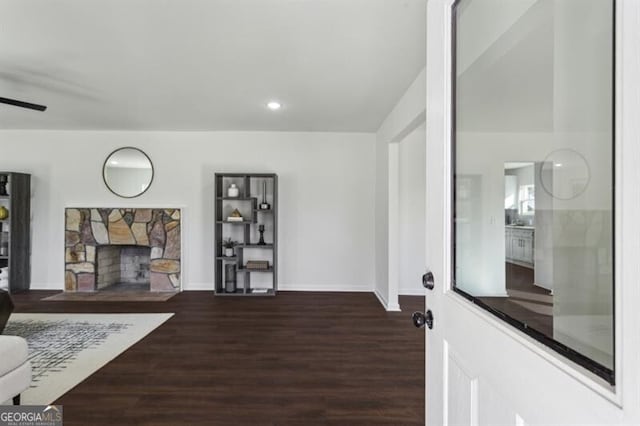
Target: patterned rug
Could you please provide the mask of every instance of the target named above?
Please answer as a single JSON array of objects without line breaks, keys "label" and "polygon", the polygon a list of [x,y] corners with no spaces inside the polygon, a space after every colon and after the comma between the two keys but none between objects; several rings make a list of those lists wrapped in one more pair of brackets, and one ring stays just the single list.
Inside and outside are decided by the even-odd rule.
[{"label": "patterned rug", "polygon": [[169,319],[173,313],[164,314],[12,314],[3,334],[21,336],[27,340],[29,348],[29,358],[32,364],[32,383],[30,388],[22,394],[22,405],[47,405],[53,402]]}]

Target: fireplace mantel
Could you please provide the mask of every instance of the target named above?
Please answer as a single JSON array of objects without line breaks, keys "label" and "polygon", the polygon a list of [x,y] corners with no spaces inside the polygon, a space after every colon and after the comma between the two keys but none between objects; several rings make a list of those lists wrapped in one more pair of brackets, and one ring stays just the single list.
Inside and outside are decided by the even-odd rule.
[{"label": "fireplace mantel", "polygon": [[136,246],[149,247],[151,251],[150,272],[150,291],[164,291],[177,292],[181,287],[181,210],[176,208],[65,208],[65,291],[96,291],[96,252],[97,247],[113,245],[118,246]]}]

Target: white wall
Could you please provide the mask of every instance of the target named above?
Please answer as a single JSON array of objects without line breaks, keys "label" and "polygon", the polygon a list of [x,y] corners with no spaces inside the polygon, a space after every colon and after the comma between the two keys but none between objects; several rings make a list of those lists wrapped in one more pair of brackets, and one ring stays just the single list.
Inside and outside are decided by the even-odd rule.
[{"label": "white wall", "polygon": [[[387,310],[399,310],[398,297],[398,273],[399,251],[389,252],[389,247],[399,247],[403,244],[399,239],[399,227],[397,223],[389,224],[389,195],[391,190],[394,198],[399,177],[399,173],[393,176],[389,176],[390,160],[394,163],[391,168],[395,172],[399,171],[398,165],[399,155],[397,148],[389,145],[398,143],[425,121],[426,97],[426,69],[423,69],[383,122],[376,135],[375,207],[375,293]],[[390,188],[390,180],[393,184]]]},{"label": "white wall", "polygon": [[[279,262],[280,290],[355,290],[372,291],[374,287],[374,227],[375,135],[350,133],[211,132],[1,131],[0,136],[0,164],[4,170],[20,171],[32,174],[32,289],[62,289],[64,280],[64,207],[69,206],[140,207],[149,206],[170,206],[184,208],[183,289],[213,289],[213,246],[214,172],[274,172],[279,174]],[[139,198],[125,199],[113,195],[104,185],[101,174],[103,161],[115,148],[134,145],[146,152],[154,163],[155,178],[148,191]]]},{"label": "white wall", "polygon": [[389,147],[388,142],[377,136],[375,147],[376,158],[375,163],[375,261],[375,293],[385,308],[389,307],[389,220],[388,216],[389,170]]},{"label": "white wall", "polygon": [[404,295],[424,295],[425,290],[421,283],[422,275],[425,271],[425,213],[426,179],[425,158],[426,152],[426,126],[424,123],[400,142],[400,183],[399,187],[400,199],[399,208],[400,230],[400,252],[399,267],[400,271],[399,294]]}]

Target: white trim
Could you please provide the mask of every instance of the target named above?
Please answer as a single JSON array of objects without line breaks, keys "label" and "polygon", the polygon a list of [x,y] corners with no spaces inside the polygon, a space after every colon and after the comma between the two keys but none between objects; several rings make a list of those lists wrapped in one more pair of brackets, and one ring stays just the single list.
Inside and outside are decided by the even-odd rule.
[{"label": "white trim", "polygon": [[388,153],[388,201],[387,205],[388,211],[388,302],[387,306],[398,306],[398,299],[400,275],[400,168],[400,143],[391,143],[387,145]]},{"label": "white trim", "polygon": [[51,282],[38,282],[40,283],[31,282],[29,290],[46,291],[64,291],[65,287],[65,283],[63,282],[49,283]]},{"label": "white trim", "polygon": [[387,142],[388,150],[388,229],[388,291],[391,304],[382,303],[388,311],[399,311],[400,307],[398,299],[398,295],[413,295],[424,296],[423,292],[404,291],[400,287],[400,246],[402,243],[400,235],[400,204],[399,200],[400,192],[400,145],[403,139],[426,121],[426,110],[421,110],[412,120]]},{"label": "white trim", "polygon": [[401,310],[399,305],[398,304],[394,305],[389,305],[384,298],[379,292],[376,288],[373,292],[381,304],[385,309],[386,311],[391,312],[400,312]]},{"label": "white trim", "polygon": [[183,287],[183,291],[209,291],[213,294],[214,290],[214,286],[215,287],[213,282],[198,282],[196,283],[192,282],[185,285]]},{"label": "white trim", "polygon": [[448,399],[449,391],[449,375],[448,373],[450,368],[449,364],[450,354],[450,348],[449,343],[446,339],[442,339],[442,361],[442,396],[443,394],[442,403],[442,415],[443,425],[449,425],[449,397]]},{"label": "white trim", "polygon": [[371,284],[322,284],[300,283],[286,284],[278,283],[278,291],[291,291],[314,292],[372,292],[373,290]]},{"label": "white trim", "polygon": [[387,302],[383,295],[381,294],[377,288],[375,289],[374,290],[374,294],[385,309],[386,311],[388,303]]},{"label": "white trim", "polygon": [[[361,285],[313,284],[296,284],[284,285],[280,284],[278,290],[283,291],[316,292],[374,292],[370,284]],[[214,291],[214,286],[213,282],[193,282],[183,283],[181,291],[212,291]],[[31,290],[64,290],[64,283],[59,282],[52,285],[49,283],[32,283]],[[386,307],[386,303],[382,305]],[[376,294],[379,299],[381,298]]]},{"label": "white trim", "polygon": [[[426,74],[426,89],[424,95],[426,99],[426,140],[425,161],[426,167],[425,186],[426,190],[425,205],[425,257],[427,269],[434,273],[437,285],[430,296],[425,298],[425,308],[432,310],[437,320],[444,303],[442,293],[449,284],[445,265],[447,256],[448,244],[446,236],[446,223],[448,216],[446,209],[447,188],[445,180],[448,169],[446,162],[445,149],[449,131],[446,109],[449,99],[447,92],[447,65],[449,61],[450,42],[447,38],[446,24],[450,11],[450,0],[428,0],[427,4],[426,43],[426,56],[429,70]],[[448,411],[448,343],[443,328],[435,324],[434,330],[425,331],[425,422],[430,425],[449,425]]]},{"label": "white trim", "polygon": [[637,141],[640,130],[638,118],[640,114],[640,52],[637,47],[640,43],[640,3],[636,0],[617,0],[616,5],[616,120],[615,124],[616,138],[615,160],[616,164],[615,247],[615,352],[616,400],[619,406],[624,404],[628,407],[638,406],[640,375],[638,368],[638,354],[640,350],[640,339],[636,326],[640,321],[640,315],[637,304],[640,299],[640,289],[637,282],[640,271],[638,237],[640,233],[640,225],[637,219],[637,213],[640,208],[640,196],[637,186],[640,181],[640,170],[637,163],[640,158],[640,146]]},{"label": "white trim", "polygon": [[509,297],[509,295],[507,292],[501,293],[486,293],[474,292],[473,296],[478,298],[487,297]]},{"label": "white trim", "polygon": [[[425,97],[426,71],[425,66],[416,77],[413,82],[384,120],[376,133],[377,145],[383,145],[387,147],[387,164],[386,168],[388,173],[386,185],[387,201],[386,206],[388,215],[386,224],[387,230],[387,277],[376,276],[376,287],[382,279],[386,280],[387,286],[385,290],[391,302],[392,311],[399,309],[398,297],[399,293],[399,272],[400,268],[399,249],[401,243],[399,233],[399,204],[397,200],[399,196],[399,144],[403,139],[426,121]],[[386,309],[387,303],[381,301]]]}]

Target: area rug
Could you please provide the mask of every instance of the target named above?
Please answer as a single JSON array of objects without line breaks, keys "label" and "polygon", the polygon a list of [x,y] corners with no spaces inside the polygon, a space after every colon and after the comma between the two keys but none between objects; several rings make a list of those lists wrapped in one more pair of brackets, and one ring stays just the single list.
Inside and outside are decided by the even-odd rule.
[{"label": "area rug", "polygon": [[53,402],[172,317],[173,313],[153,314],[17,314],[12,315],[3,334],[24,337],[28,343],[33,377],[31,387],[22,394],[22,405],[47,405]]},{"label": "area rug", "polygon": [[178,292],[167,292],[131,291],[125,292],[109,291],[99,292],[63,292],[41,299],[44,301],[62,301],[101,302],[164,302],[175,296]]}]

